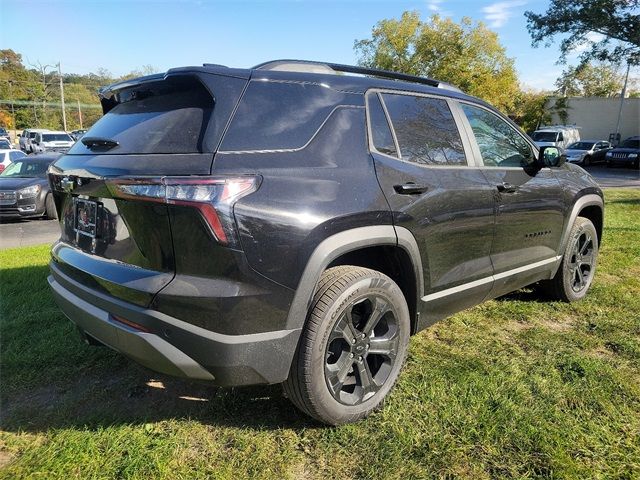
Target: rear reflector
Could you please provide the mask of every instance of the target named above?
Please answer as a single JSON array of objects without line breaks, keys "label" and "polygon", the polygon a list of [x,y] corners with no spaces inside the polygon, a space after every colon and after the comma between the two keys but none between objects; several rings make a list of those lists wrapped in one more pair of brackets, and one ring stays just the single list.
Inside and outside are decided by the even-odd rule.
[{"label": "rear reflector", "polygon": [[112,314],[110,314],[111,318],[117,322],[125,325],[136,330],[146,333],[150,333],[149,329],[139,324],[116,315]]}]

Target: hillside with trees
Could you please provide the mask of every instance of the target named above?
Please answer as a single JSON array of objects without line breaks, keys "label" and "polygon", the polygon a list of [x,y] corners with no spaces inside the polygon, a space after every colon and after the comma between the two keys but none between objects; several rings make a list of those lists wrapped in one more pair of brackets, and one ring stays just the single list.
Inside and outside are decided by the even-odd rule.
[{"label": "hillside with trees", "polygon": [[[12,49],[0,50],[0,126],[20,130],[28,127],[56,129],[63,129],[60,89],[60,78],[57,65],[26,65],[21,55]],[[132,72],[122,77],[114,77],[109,71],[101,69],[96,72],[82,75],[73,73],[63,73],[62,82],[64,90],[65,110],[68,131],[89,127],[103,115],[98,96],[99,88],[119,80],[154,73],[153,67],[145,66],[141,70]]]}]

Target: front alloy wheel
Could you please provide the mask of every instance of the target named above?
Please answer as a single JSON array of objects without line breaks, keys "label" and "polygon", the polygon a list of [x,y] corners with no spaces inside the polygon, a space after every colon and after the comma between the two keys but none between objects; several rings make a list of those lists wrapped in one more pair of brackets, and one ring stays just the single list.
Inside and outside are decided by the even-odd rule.
[{"label": "front alloy wheel", "polygon": [[596,230],[593,224],[589,219],[582,217],[577,217],[571,230],[561,263],[554,277],[541,283],[548,295],[554,299],[570,302],[581,300],[586,294],[593,280],[597,264],[598,252],[598,238]]}]

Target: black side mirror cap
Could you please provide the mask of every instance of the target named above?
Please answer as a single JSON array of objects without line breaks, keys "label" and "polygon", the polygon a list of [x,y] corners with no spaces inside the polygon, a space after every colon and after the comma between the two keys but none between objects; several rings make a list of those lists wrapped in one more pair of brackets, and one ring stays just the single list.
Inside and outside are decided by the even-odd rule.
[{"label": "black side mirror cap", "polygon": [[546,168],[544,167],[556,168],[562,166],[566,161],[566,155],[562,152],[557,147],[551,146],[540,147],[539,155],[537,160],[537,164],[539,168]]}]

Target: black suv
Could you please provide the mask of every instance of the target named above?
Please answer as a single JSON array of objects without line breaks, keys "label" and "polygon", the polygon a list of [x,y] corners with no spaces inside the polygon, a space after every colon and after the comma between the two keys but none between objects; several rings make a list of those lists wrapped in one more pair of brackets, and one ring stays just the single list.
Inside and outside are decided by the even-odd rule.
[{"label": "black suv", "polygon": [[153,370],[228,386],[283,383],[285,392],[297,407],[322,422],[337,424],[359,420],[380,405],[396,380],[407,353],[409,336],[453,313],[536,282],[543,282],[550,295],[567,302],[583,298],[593,279],[603,224],[603,195],[594,180],[581,168],[565,163],[554,146],[540,151],[514,124],[487,104],[435,80],[358,67],[297,61],[274,61],[246,70],[213,65],[182,68],[113,85],[100,91],[105,116],[64,156],[49,169],[61,226],[61,239],[52,246],[50,286],[59,305],[91,344],[105,344]]},{"label": "black suv", "polygon": [[620,163],[630,165],[637,169],[640,169],[640,136],[633,136],[626,139],[618,146],[607,152],[605,157],[607,166],[610,167],[617,163]]}]

